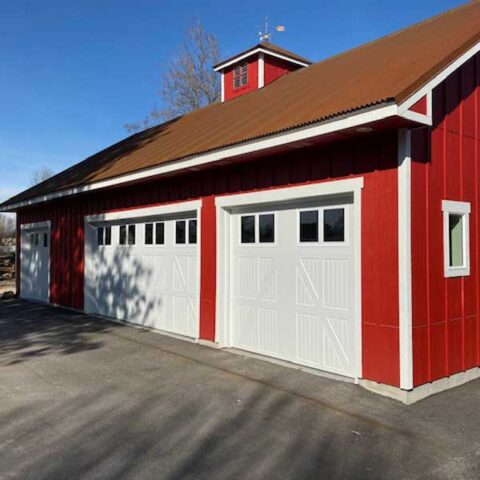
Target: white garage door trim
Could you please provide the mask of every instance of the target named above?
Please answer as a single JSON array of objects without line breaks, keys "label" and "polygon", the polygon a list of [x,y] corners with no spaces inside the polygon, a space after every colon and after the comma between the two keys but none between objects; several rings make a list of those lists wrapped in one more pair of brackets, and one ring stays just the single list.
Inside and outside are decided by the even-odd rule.
[{"label": "white garage door trim", "polygon": [[353,194],[353,231],[355,239],[354,246],[354,264],[355,286],[354,297],[355,319],[355,365],[354,370],[356,378],[362,378],[362,348],[361,313],[362,309],[361,294],[361,193],[364,184],[363,177],[291,187],[217,197],[215,201],[216,205],[217,227],[217,293],[216,316],[216,341],[223,347],[232,347],[231,330],[232,316],[230,310],[231,248],[231,228],[232,208],[266,205],[274,203],[289,203],[293,201],[314,199],[330,195]]},{"label": "white garage door trim", "polygon": [[25,296],[23,291],[22,284],[23,281],[22,276],[22,269],[25,261],[24,256],[24,235],[36,230],[48,230],[48,274],[47,272],[48,283],[47,292],[48,290],[47,300],[45,300],[45,303],[50,303],[50,274],[51,230],[51,221],[41,221],[43,222],[38,222],[21,224],[20,227],[21,236],[20,243],[20,297],[27,300],[30,300],[42,302],[44,301],[38,299]]},{"label": "white garage door trim", "polygon": [[[196,320],[197,321],[195,340],[200,337],[200,324],[199,317],[200,307],[201,253],[201,214],[202,200],[179,202],[169,204],[150,207],[121,210],[100,214],[85,216],[84,220],[85,230],[85,256],[84,289],[86,291],[91,273],[91,260],[92,256],[88,254],[91,250],[90,241],[94,241],[95,238],[94,225],[104,222],[120,221],[124,220],[133,219],[143,221],[160,216],[175,214],[185,214],[195,212],[197,220],[198,229],[197,244],[197,285],[198,285],[196,298],[197,310],[198,314]],[[87,299],[85,295],[84,304],[84,309],[87,313]],[[172,334],[169,331],[164,333]]]}]

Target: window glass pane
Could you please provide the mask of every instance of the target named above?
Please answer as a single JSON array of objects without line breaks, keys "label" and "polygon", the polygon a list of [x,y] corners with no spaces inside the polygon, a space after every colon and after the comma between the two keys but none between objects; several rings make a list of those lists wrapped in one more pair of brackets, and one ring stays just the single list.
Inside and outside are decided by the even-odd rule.
[{"label": "window glass pane", "polygon": [[33,246],[34,244],[34,234],[30,234],[30,241]]},{"label": "window glass pane", "polygon": [[197,242],[197,220],[195,219],[191,219],[193,220],[189,220],[189,243],[192,244],[196,244]]},{"label": "window glass pane", "polygon": [[463,216],[458,214],[449,214],[449,233],[450,255],[450,259],[449,259],[451,267],[461,267],[464,265],[463,256]]},{"label": "window glass pane", "polygon": [[39,237],[38,233],[36,234],[35,235],[35,246],[38,246],[39,244]]},{"label": "window glass pane", "polygon": [[241,243],[255,243],[255,216],[250,215],[248,216],[241,216]]},{"label": "window glass pane", "polygon": [[274,225],[275,218],[274,214],[264,214],[259,216],[259,241],[262,243],[271,243],[275,241],[275,230]]},{"label": "window glass pane", "polygon": [[313,210],[311,211],[304,211],[300,212],[300,242],[318,242],[318,210]]},{"label": "window glass pane", "polygon": [[148,245],[152,245],[153,243],[153,224],[151,223],[147,224],[145,224],[145,244]]},{"label": "window glass pane", "polygon": [[43,245],[44,247],[48,247],[48,237],[47,233],[44,233],[43,236]]},{"label": "window glass pane", "polygon": [[178,220],[177,222],[176,220],[176,243],[179,244],[185,244],[186,242],[186,221],[182,220]]},{"label": "window glass pane", "polygon": [[130,245],[134,245],[135,243],[135,237],[136,229],[136,225],[129,225],[128,228],[128,244]]},{"label": "window glass pane", "polygon": [[344,208],[339,208],[337,209],[330,209],[324,210],[324,242],[342,242],[345,240],[344,221]]},{"label": "window glass pane", "polygon": [[121,245],[125,245],[126,243],[126,225],[121,225],[119,228],[119,242]]},{"label": "window glass pane", "polygon": [[97,245],[101,246],[102,245],[104,244],[104,231],[103,227],[98,227],[97,230]]},{"label": "window glass pane", "polygon": [[109,226],[107,227],[105,227],[104,244],[107,245],[111,245],[111,227]]},{"label": "window glass pane", "polygon": [[157,245],[164,244],[164,223],[162,222],[158,223],[157,222],[155,226],[156,234],[156,242],[155,242]]}]

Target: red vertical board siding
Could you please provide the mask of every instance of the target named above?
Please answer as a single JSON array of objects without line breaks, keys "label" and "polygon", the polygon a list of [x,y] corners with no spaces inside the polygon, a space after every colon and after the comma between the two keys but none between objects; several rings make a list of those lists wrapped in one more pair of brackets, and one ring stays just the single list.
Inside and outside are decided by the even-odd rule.
[{"label": "red vertical board siding", "polygon": [[393,131],[387,133],[282,154],[240,164],[214,168],[207,171],[180,175],[168,179],[148,181],[139,185],[86,194],[45,205],[38,209],[30,208],[28,212],[34,222],[38,218],[52,220],[51,265],[51,303],[83,309],[84,233],[84,216],[114,210],[198,198],[204,200],[200,216],[201,253],[200,294],[200,338],[215,340],[216,264],[216,225],[215,196],[261,189],[276,188],[357,176],[365,178],[362,196],[362,315],[363,378],[399,386],[398,283],[398,217],[397,134]]},{"label": "red vertical board siding", "polygon": [[413,105],[408,109],[412,111],[414,112],[426,115],[427,113],[427,108],[428,102],[426,94],[425,96],[420,99]]},{"label": "red vertical board siding", "polygon": [[203,198],[200,223],[201,233],[201,271],[200,294],[200,338],[211,341],[215,341],[215,321],[216,299],[216,217],[215,198],[213,195]]},{"label": "red vertical board siding", "polygon": [[264,84],[266,85],[270,83],[280,77],[288,73],[303,67],[298,66],[286,61],[273,57],[269,55],[264,55]]},{"label": "red vertical board siding", "polygon": [[[237,88],[234,87],[233,78],[233,74],[234,66],[225,69],[223,77],[224,85],[224,99],[229,100],[254,90],[258,89],[258,56],[253,56],[245,60],[247,63],[247,84]],[[243,64],[245,62],[239,62],[239,64]]]},{"label": "red vertical board siding", "polygon": [[[477,55],[452,74],[433,91],[433,127],[414,131],[412,146],[412,260],[414,384],[416,386],[480,365],[480,332],[479,317],[480,289],[479,266],[479,177],[480,159],[479,155],[480,137],[480,56]],[[469,277],[445,278],[443,262],[443,214],[441,206],[442,199],[471,202],[470,229],[470,273]]]}]

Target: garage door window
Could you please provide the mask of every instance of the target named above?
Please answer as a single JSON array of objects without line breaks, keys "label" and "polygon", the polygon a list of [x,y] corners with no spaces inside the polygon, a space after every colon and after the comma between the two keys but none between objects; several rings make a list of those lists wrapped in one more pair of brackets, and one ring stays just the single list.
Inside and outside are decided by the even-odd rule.
[{"label": "garage door window", "polygon": [[45,233],[43,235],[43,245],[45,248],[48,247],[48,235],[49,234]]},{"label": "garage door window", "polygon": [[319,238],[319,222],[318,218],[319,216],[317,210],[313,210],[309,211],[304,211],[300,212],[300,242],[318,242]]},{"label": "garage door window", "polygon": [[300,211],[298,219],[299,223],[299,239],[300,243],[345,243],[346,238],[345,233],[345,208],[324,208]]},{"label": "garage door window", "polygon": [[345,210],[342,208],[333,208],[324,210],[323,227],[324,242],[345,242]]},{"label": "garage door window", "polygon": [[127,226],[125,225],[121,225],[119,228],[119,241],[120,245],[126,245],[127,235]]},{"label": "garage door window", "polygon": [[240,217],[240,244],[271,244],[275,242],[275,213],[266,213],[260,214],[244,215]]},{"label": "garage door window", "polygon": [[163,245],[165,242],[165,233],[164,224],[163,222],[159,222],[155,224],[155,241],[156,245]]},{"label": "garage door window", "polygon": [[153,223],[148,223],[150,224],[145,224],[145,244],[148,245],[153,245]]},{"label": "garage door window", "polygon": [[[97,230],[97,246],[111,245],[111,227],[98,227]],[[48,242],[46,234],[44,234],[44,247],[48,246]]]},{"label": "garage door window", "polygon": [[128,228],[128,244],[131,245],[135,245],[136,237],[136,225],[129,225]]},{"label": "garage door window", "polygon": [[196,244],[197,242],[197,219],[191,219],[189,220],[177,220],[175,223],[175,242],[177,245]]}]

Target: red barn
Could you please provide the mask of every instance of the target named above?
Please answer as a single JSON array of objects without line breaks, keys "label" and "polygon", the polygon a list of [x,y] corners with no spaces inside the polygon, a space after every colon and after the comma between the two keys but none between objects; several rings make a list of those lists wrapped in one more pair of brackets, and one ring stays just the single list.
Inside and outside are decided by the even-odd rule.
[{"label": "red barn", "polygon": [[475,1],[424,22],[315,64],[267,42],[260,44],[214,67],[222,76],[222,101],[129,137],[0,205],[1,210],[18,212],[18,289],[20,297],[98,314],[221,347],[229,347],[354,379],[363,386],[408,402],[480,376],[480,3]]}]

